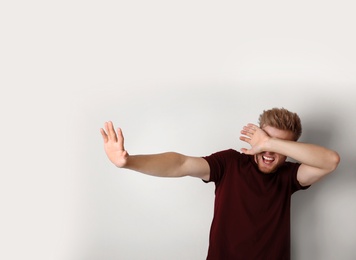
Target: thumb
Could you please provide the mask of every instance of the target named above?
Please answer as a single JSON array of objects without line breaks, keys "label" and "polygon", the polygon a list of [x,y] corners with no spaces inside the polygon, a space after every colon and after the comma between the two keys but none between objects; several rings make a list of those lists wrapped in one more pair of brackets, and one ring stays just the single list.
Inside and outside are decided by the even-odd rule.
[{"label": "thumb", "polygon": [[242,148],[240,149],[242,153],[249,155],[254,155],[255,153],[253,149]]},{"label": "thumb", "polygon": [[243,148],[241,148],[240,151],[245,154],[247,154],[248,150],[249,149]]}]

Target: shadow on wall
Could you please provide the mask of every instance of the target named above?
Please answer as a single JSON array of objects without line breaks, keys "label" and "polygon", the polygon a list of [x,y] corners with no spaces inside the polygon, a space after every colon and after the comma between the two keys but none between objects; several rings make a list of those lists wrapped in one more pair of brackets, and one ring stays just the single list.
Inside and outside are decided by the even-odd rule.
[{"label": "shadow on wall", "polygon": [[321,145],[332,149],[331,147],[332,141],[336,139],[335,137],[335,133],[337,122],[337,118],[334,118],[329,115],[322,116],[321,118],[319,113],[318,118],[302,118],[302,136],[300,140],[302,142],[311,143]]},{"label": "shadow on wall", "polygon": [[339,135],[338,125],[338,118],[334,118],[329,114],[323,113],[323,117],[303,120],[303,134],[300,140],[302,142],[317,144],[337,151],[341,157],[341,161],[335,172],[327,176],[319,182],[306,191],[300,191],[292,196],[292,260],[310,259],[322,260],[336,259],[335,256],[339,256],[339,259],[356,259],[356,253],[352,245],[349,241],[356,232],[356,226],[352,221],[356,216],[354,201],[356,194],[356,161],[350,153],[344,154],[342,150],[346,142],[347,138]]}]

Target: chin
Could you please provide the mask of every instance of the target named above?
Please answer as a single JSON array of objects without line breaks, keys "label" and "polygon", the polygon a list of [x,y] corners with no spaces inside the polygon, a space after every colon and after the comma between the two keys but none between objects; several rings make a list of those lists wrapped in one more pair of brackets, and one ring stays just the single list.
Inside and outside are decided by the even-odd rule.
[{"label": "chin", "polygon": [[260,167],[262,166],[258,165],[259,170],[263,173],[265,174],[269,174],[274,172],[277,170],[275,168],[269,169],[271,168]]}]

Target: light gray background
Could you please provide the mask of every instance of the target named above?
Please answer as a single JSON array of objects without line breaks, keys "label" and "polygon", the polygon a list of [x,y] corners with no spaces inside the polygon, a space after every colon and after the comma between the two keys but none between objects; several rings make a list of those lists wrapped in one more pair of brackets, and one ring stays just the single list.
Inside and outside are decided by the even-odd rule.
[{"label": "light gray background", "polygon": [[355,1],[200,1],[196,0],[182,1],[35,1],[1,1],[0,6],[0,52],[1,174],[0,259],[73,260],[151,259],[158,260],[205,259],[214,198],[214,186],[193,178],[161,179],[119,169],[110,164],[104,153],[99,129],[107,119],[124,129],[127,150],[133,154],[172,151],[198,156],[208,155],[219,150],[233,148],[238,150],[245,145],[238,140],[240,128],[248,122],[256,123],[261,110],[273,107],[284,107],[299,113],[305,128],[301,140],[324,145],[339,152],[342,159],[337,171],[306,191],[293,195],[292,222],[292,260],[352,260],[356,259],[356,163],[355,139],[356,127],[355,110],[356,62]]}]

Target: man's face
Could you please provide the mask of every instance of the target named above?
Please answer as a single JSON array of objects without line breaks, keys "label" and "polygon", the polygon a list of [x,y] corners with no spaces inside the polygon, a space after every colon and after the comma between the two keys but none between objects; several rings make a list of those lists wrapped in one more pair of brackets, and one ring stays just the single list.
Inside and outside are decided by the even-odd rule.
[{"label": "man's face", "polygon": [[[271,152],[263,152],[255,155],[255,160],[257,164],[260,171],[266,174],[268,174],[276,171],[285,161],[287,157],[283,155]],[[293,132],[284,130],[282,130],[269,126],[263,126],[262,129],[271,137],[277,138],[280,139],[293,141],[294,137]]]}]

